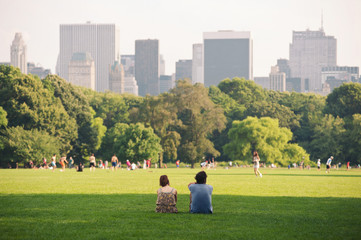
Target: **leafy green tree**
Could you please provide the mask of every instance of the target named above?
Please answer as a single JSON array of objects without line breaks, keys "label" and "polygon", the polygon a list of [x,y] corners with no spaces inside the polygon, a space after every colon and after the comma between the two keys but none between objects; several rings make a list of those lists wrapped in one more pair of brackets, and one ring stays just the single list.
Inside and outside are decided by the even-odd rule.
[{"label": "leafy green tree", "polygon": [[111,128],[107,131],[103,142],[101,147],[101,151],[105,159],[110,159],[113,154],[117,155],[120,161],[124,161],[128,158],[131,162],[142,161],[151,158],[154,163],[158,161],[158,155],[162,150],[159,137],[155,134],[152,128],[145,128],[143,124],[138,123],[129,125],[124,123],[117,123]]},{"label": "leafy green tree", "polygon": [[311,157],[314,159],[326,159],[332,155],[339,161],[343,162],[345,161],[344,146],[342,142],[345,135],[344,120],[338,117],[333,117],[332,115],[326,114],[322,120],[316,126],[314,130],[314,135],[312,136],[313,140],[311,142],[312,149],[312,153]]},{"label": "leafy green tree", "polygon": [[7,115],[7,114],[5,110],[0,106],[0,128],[2,127],[6,127],[8,123],[7,118],[6,119]]},{"label": "leafy green tree", "polygon": [[[77,87],[67,82],[63,79],[56,75],[48,75],[42,82],[45,88],[51,92],[53,96],[60,100],[70,117],[76,120],[77,128],[77,138],[71,142],[72,150],[67,154],[74,158],[76,162],[82,161],[92,153],[96,152],[100,145],[102,136],[98,134],[104,134],[102,128],[97,124],[95,125],[94,118],[95,113],[90,105],[87,96],[83,93],[89,91],[91,95],[96,92],[89,90],[84,89],[86,88]],[[96,123],[99,123],[98,119]],[[93,127],[97,126],[97,128]]]},{"label": "leafy green tree", "polygon": [[290,93],[283,93],[278,95],[274,94],[270,95],[271,101],[278,101],[280,105],[286,106],[292,111],[294,112],[299,120],[299,126],[292,128],[293,136],[292,142],[297,143],[305,149],[312,157],[316,161],[318,154],[319,154],[315,148],[313,148],[312,141],[315,134],[315,129],[320,123],[324,117],[324,110],[326,97],[319,95],[308,93],[297,93],[294,92]]},{"label": "leafy green tree", "polygon": [[339,116],[339,117],[343,118],[347,117],[351,119],[353,114],[361,114],[361,83],[344,83],[339,87],[334,89],[332,93],[327,96],[326,103],[325,112],[331,114],[335,117]]},{"label": "leafy green tree", "polygon": [[[288,165],[290,160],[297,161],[297,157],[305,153],[302,149],[296,145],[290,146],[288,142],[292,139],[292,132],[286,128],[280,128],[278,124],[278,120],[267,117],[261,118],[259,119],[255,117],[248,117],[242,121],[234,121],[228,134],[231,141],[224,146],[224,151],[231,159],[236,160],[238,159],[251,161],[253,151],[257,150],[264,162],[271,163],[277,163],[283,165]],[[304,160],[305,162],[309,161],[309,157],[306,153]]]},{"label": "leafy green tree", "polygon": [[68,152],[71,148],[71,142],[77,138],[77,128],[75,120],[68,115],[60,100],[52,95],[52,92],[44,88],[42,82],[37,78],[35,78],[31,75],[25,75],[21,73],[19,69],[12,67],[1,65],[0,68],[0,104],[7,113],[8,123],[9,127],[22,126],[26,130],[37,129],[40,131],[44,131],[57,138],[60,143],[61,148],[61,152]]},{"label": "leafy green tree", "polygon": [[160,152],[160,165],[162,168],[163,160],[163,154],[168,161],[175,161],[177,158],[177,149],[180,143],[180,136],[178,132],[174,131],[174,126],[180,123],[177,118],[176,110],[174,100],[171,95],[166,93],[158,96],[146,96],[140,104],[138,108],[133,108],[130,117],[133,122],[141,122],[148,126],[153,128],[155,133],[159,136],[161,140],[161,144],[164,152]]},{"label": "leafy green tree", "polygon": [[[0,129],[1,129],[7,126],[8,122],[6,117],[7,115],[6,111],[0,106]],[[3,148],[4,150],[4,144],[2,139],[0,137],[0,153]]]},{"label": "leafy green tree", "polygon": [[177,151],[180,144],[181,137],[179,133],[175,131],[168,131],[166,135],[161,139],[162,146],[165,159],[170,160],[168,161],[175,160],[176,160],[178,156]]},{"label": "leafy green tree", "polygon": [[279,104],[277,102],[265,101],[257,101],[250,105],[245,112],[245,116],[251,116],[260,118],[263,117],[268,117],[276,119],[280,120],[279,121],[279,125],[282,127],[286,127],[292,130],[298,128],[300,125],[298,119],[299,117],[291,110],[287,107]]},{"label": "leafy green tree", "polygon": [[40,131],[36,129],[26,130],[19,126],[15,127],[12,127],[2,130],[2,134],[1,139],[4,143],[7,150],[7,158],[0,158],[1,165],[6,165],[5,159],[10,159],[14,162],[21,163],[26,163],[32,160],[36,164],[40,164],[43,157],[50,158],[54,154],[59,154],[61,145],[60,147],[59,141],[55,137],[50,135],[45,131],[42,130]]},{"label": "leafy green tree", "polygon": [[207,153],[216,157],[221,154],[215,149],[213,144],[208,138],[215,130],[220,131],[224,129],[226,120],[222,109],[216,106],[209,97],[207,89],[201,84],[197,84],[193,85],[184,79],[177,82],[177,86],[171,90],[171,93],[174,98],[175,105],[176,103],[178,119],[183,123],[177,126],[177,131],[181,137],[181,143],[178,152],[181,159],[185,162],[190,162],[193,168],[196,159],[202,159]]},{"label": "leafy green tree", "polygon": [[[223,146],[229,142],[228,136],[228,132],[232,125],[232,122],[235,120],[243,119],[246,108],[244,105],[240,104],[235,100],[215,86],[211,86],[209,89],[209,96],[214,103],[218,106],[224,110],[224,113],[227,119],[226,129],[225,127],[221,132],[217,131],[214,131],[210,138],[210,139],[214,145],[215,149],[220,152],[220,156],[217,159],[217,161],[225,161],[229,159],[227,155],[223,152]],[[208,158],[213,156],[207,156]]]},{"label": "leafy green tree", "polygon": [[347,130],[345,139],[347,144],[343,144],[345,145],[345,149],[344,153],[346,156],[345,161],[349,161],[353,164],[360,164],[361,162],[361,114],[354,114],[353,116],[351,128]]},{"label": "leafy green tree", "polygon": [[97,150],[99,149],[101,145],[102,139],[105,135],[105,133],[107,129],[103,124],[103,119],[99,117],[93,119],[91,127],[96,130],[97,134],[97,142],[95,148],[95,150]]},{"label": "leafy green tree", "polygon": [[128,107],[122,96],[122,95],[110,92],[101,93],[99,92],[93,92],[92,98],[90,98],[90,104],[96,113],[95,117],[99,117],[102,118],[106,127],[109,128],[115,125],[115,123],[125,123],[129,122],[128,116],[129,116]]},{"label": "leafy green tree", "polygon": [[220,82],[218,86],[220,90],[228,95],[233,99],[237,101],[238,103],[246,106],[247,108],[250,103],[252,103],[258,101],[266,100],[267,96],[267,95],[264,89],[260,86],[255,83],[251,80],[245,80],[243,77],[242,79],[238,78],[233,78],[232,80],[228,79],[226,79]]}]

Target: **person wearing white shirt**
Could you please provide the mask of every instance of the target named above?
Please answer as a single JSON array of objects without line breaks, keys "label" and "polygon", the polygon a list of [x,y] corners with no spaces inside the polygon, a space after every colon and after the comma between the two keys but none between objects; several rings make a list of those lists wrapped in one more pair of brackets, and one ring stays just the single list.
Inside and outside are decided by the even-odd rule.
[{"label": "person wearing white shirt", "polygon": [[332,156],[327,160],[326,167],[327,168],[326,173],[329,173],[330,171],[331,165],[332,159],[333,161],[333,156]]}]

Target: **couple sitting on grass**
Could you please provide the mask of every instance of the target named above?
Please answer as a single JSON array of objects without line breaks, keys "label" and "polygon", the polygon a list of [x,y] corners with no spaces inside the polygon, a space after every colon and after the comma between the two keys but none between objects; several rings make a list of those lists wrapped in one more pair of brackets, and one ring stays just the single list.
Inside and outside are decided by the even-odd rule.
[{"label": "couple sitting on grass", "polygon": [[[208,214],[213,212],[212,201],[212,195],[213,187],[206,184],[207,174],[203,170],[195,175],[196,182],[189,183],[188,187],[190,191],[190,213],[204,213]],[[176,207],[177,199],[177,190],[169,186],[169,181],[167,175],[162,175],[160,178],[160,184],[161,188],[157,192],[158,198],[157,196],[156,208],[156,212],[169,213],[177,213],[178,211]]]}]

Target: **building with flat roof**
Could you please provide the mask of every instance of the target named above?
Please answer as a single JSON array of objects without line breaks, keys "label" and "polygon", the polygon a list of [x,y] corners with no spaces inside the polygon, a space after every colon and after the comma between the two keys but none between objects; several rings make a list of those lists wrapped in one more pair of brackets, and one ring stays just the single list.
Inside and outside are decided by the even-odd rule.
[{"label": "building with flat roof", "polygon": [[110,67],[119,57],[119,31],[115,24],[95,24],[88,22],[85,24],[60,24],[60,49],[57,66],[57,74],[64,79],[69,80],[69,63],[74,53],[79,52],[88,52],[94,61],[96,77],[96,90],[102,92],[109,89],[109,71]]},{"label": "building with flat roof", "polygon": [[273,90],[282,92],[286,91],[286,75],[284,72],[280,72],[278,66],[273,66],[272,68],[271,66],[271,71],[269,75],[270,83],[270,89]]},{"label": "building with flat roof", "polygon": [[182,80],[186,78],[192,80],[192,60],[180,60],[176,62],[176,80]]},{"label": "building with flat roof", "polygon": [[170,75],[160,75],[159,81],[160,83],[160,93],[168,92],[173,87],[173,83],[172,76]]},{"label": "building with flat roof", "polygon": [[321,74],[321,79],[322,83],[324,83],[329,79],[336,79],[343,80],[347,82],[357,82],[357,81],[359,77],[359,67],[339,66],[328,66],[326,67],[322,67]]},{"label": "building with flat roof", "polygon": [[204,84],[203,73],[204,75],[203,64],[203,44],[199,43],[200,44],[193,44],[193,48],[192,67],[192,82],[193,84],[197,83],[201,83]]},{"label": "building with flat roof", "polygon": [[139,89],[139,96],[145,96],[148,94],[155,96],[159,95],[160,91],[159,86],[159,78],[160,74],[159,73],[160,69],[159,64],[159,40],[153,40],[150,39],[146,40],[135,40],[135,78],[137,82]]},{"label": "building with flat roof", "polygon": [[204,84],[207,88],[212,85],[218,85],[223,79],[228,78],[233,79],[231,78],[238,77],[253,80],[253,45],[250,32],[228,31],[220,31],[216,32],[207,32],[203,33],[203,52],[204,74]]},{"label": "building with flat roof", "polygon": [[68,78],[69,82],[75,85],[84,87],[89,88],[93,90],[95,90],[95,78],[96,80],[95,71],[95,64],[93,59],[90,54],[91,53],[85,53],[79,52],[73,54],[68,66]]},{"label": "building with flat roof", "polygon": [[277,65],[279,69],[280,72],[284,72],[286,74],[286,78],[290,77],[291,75],[291,71],[289,65],[289,61],[286,59],[278,59],[277,61]]},{"label": "building with flat roof", "polygon": [[322,88],[321,73],[322,67],[333,66],[337,66],[337,40],[332,36],[327,36],[321,27],[321,29],[317,31],[312,31],[308,30],[304,31],[293,31],[293,37],[291,45],[290,43],[289,62],[292,78],[300,78],[309,84],[309,91],[314,92],[321,92]]},{"label": "building with flat roof", "polygon": [[254,82],[262,87],[262,88],[267,89],[269,90],[270,88],[270,81],[269,76],[265,77],[254,77]]}]

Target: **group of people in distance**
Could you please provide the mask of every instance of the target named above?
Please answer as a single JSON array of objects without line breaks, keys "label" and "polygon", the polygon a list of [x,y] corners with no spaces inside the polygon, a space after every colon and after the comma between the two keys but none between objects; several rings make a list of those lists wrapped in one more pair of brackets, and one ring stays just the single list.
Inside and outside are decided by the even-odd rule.
[{"label": "group of people in distance", "polygon": [[[196,174],[195,178],[196,182],[189,183],[188,188],[190,191],[190,200],[189,209],[190,213],[203,213],[208,214],[213,213],[212,198],[213,186],[206,184],[207,176],[206,172],[202,171]],[[177,191],[175,188],[171,187],[167,175],[162,175],[159,180],[161,188],[157,190],[156,212],[165,213],[177,213],[178,211],[176,206],[177,200]]]},{"label": "group of people in distance", "polygon": [[[45,158],[42,159],[43,164],[39,166],[39,168],[44,169],[50,169],[53,171],[57,168],[56,159],[56,154],[52,154],[54,155],[51,158],[51,162],[49,163],[47,163],[47,159]],[[69,168],[72,168],[74,164],[74,161],[72,157],[69,158],[69,160],[68,162],[65,156],[64,156],[59,159],[59,163],[61,166],[60,172],[61,171],[65,171],[66,164],[68,164]],[[34,165],[32,161],[30,161],[29,164],[31,168],[38,169],[38,167]]]}]

